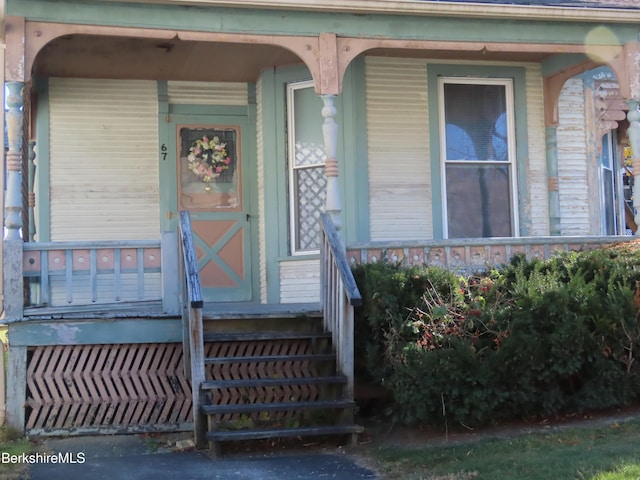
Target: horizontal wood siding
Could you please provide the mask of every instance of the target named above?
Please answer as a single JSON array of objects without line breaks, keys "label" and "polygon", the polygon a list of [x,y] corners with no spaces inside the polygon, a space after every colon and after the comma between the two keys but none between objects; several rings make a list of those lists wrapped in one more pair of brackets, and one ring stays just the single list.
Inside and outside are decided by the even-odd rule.
[{"label": "horizontal wood siding", "polygon": [[320,267],[319,260],[294,260],[280,262],[280,303],[314,303],[319,302],[320,296]]},{"label": "horizontal wood siding", "polygon": [[565,85],[561,93],[558,104],[559,122],[557,129],[558,172],[561,224],[561,235],[588,235],[590,229],[589,192],[587,163],[585,117],[583,80],[579,79],[569,79]]},{"label": "horizontal wood siding", "polygon": [[169,103],[174,104],[213,105],[247,105],[248,101],[248,89],[246,83],[212,82],[168,81],[168,89]]},{"label": "horizontal wood siding", "polygon": [[548,198],[544,116],[544,103],[543,84],[541,68],[538,64],[531,64],[526,66],[526,92],[527,112],[528,156],[528,199],[523,199],[519,201],[526,201],[530,207],[529,212],[531,226],[530,235],[535,236],[549,235],[549,209]]},{"label": "horizontal wood siding", "polygon": [[366,89],[368,152],[369,162],[370,236],[372,241],[419,239],[433,238],[431,194],[431,176],[429,158],[429,137],[426,64],[425,60],[390,58],[366,57]]},{"label": "horizontal wood siding", "polygon": [[156,81],[135,81],[51,78],[49,82],[50,116],[50,241],[154,239],[159,237],[158,138],[158,114]]}]

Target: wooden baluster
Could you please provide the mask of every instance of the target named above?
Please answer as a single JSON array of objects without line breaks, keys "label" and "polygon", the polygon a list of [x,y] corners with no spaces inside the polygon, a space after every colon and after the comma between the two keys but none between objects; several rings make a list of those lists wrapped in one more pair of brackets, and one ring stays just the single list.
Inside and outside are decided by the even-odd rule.
[{"label": "wooden baluster", "polygon": [[32,242],[35,240],[36,227],[35,229],[35,193],[34,189],[36,166],[35,161],[36,155],[35,148],[36,142],[32,139],[29,143],[28,166],[28,188],[29,228],[28,227],[29,234],[29,241]]},{"label": "wooden baluster", "polygon": [[138,248],[137,251],[137,299],[143,302],[144,298],[144,248]]}]

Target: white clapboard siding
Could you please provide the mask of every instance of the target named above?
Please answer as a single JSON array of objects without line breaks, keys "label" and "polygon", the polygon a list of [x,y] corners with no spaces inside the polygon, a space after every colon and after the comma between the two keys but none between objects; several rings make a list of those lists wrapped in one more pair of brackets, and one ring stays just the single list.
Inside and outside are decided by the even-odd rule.
[{"label": "white clapboard siding", "polygon": [[590,233],[590,222],[588,177],[586,143],[585,111],[584,104],[584,88],[582,79],[569,79],[562,90],[558,103],[559,123],[557,129],[558,171],[561,224],[561,234],[566,235],[586,235]]},{"label": "white clapboard siding", "polygon": [[246,83],[216,82],[199,82],[177,81],[168,81],[168,91],[169,103],[174,104],[209,105],[247,105],[248,101],[248,88]]},{"label": "white clapboard siding", "polygon": [[263,131],[264,125],[262,105],[263,92],[262,79],[256,83],[256,94],[257,106],[256,110],[257,132],[257,173],[258,181],[257,186],[258,208],[258,225],[259,247],[259,266],[260,300],[261,303],[267,303],[266,266],[266,233],[265,210],[264,165],[265,161],[264,154],[264,138]]},{"label": "white clapboard siding", "polygon": [[366,94],[369,178],[370,236],[373,241],[396,240],[429,239],[433,237],[429,148],[429,136],[426,61],[417,59],[366,57]]},{"label": "white clapboard siding", "polygon": [[[544,116],[544,105],[543,82],[540,64],[528,64],[525,70],[526,82],[528,152],[529,158],[527,175],[528,183],[528,200],[530,207],[531,230],[529,235],[536,236],[549,235],[548,179],[547,175]],[[527,201],[524,197],[521,201]]]},{"label": "white clapboard siding", "polygon": [[50,237],[52,241],[154,239],[159,237],[158,109],[156,81],[135,81],[51,78],[49,82],[50,137],[50,176],[49,181],[50,203]]},{"label": "white clapboard siding", "polygon": [[280,262],[280,303],[317,303],[320,299],[320,264],[319,260],[294,260]]},{"label": "white clapboard siding", "polygon": [[[97,299],[93,300],[91,283],[86,276],[77,276],[74,280],[72,286],[72,300],[74,304],[83,305],[113,303],[116,293],[116,287],[112,275],[98,275],[96,285]],[[138,298],[138,275],[133,273],[122,273],[120,280],[120,296],[117,300],[118,302],[158,300],[162,298],[161,281],[161,273],[145,273],[143,298]],[[51,293],[50,306],[68,306],[66,278],[58,276],[52,276],[50,282]]]}]

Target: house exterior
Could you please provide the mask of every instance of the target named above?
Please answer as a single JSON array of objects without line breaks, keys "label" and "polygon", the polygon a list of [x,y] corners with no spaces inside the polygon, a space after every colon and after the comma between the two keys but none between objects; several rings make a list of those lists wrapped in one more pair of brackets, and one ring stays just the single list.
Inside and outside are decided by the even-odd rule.
[{"label": "house exterior", "polygon": [[[245,333],[280,315],[321,312],[328,329],[342,328],[352,295],[322,303],[342,280],[324,268],[326,236],[349,263],[388,259],[472,269],[506,261],[517,252],[545,258],[557,250],[587,248],[631,238],[639,221],[640,130],[640,9],[633,1],[543,2],[376,0],[343,2],[331,0],[231,0],[95,1],[6,0],[3,23],[8,149],[5,162],[4,315],[9,328],[8,421],[33,433],[132,431],[192,428],[198,403],[187,363],[187,350],[217,359],[230,357],[223,341],[250,344],[227,336],[233,319],[246,323]],[[212,338],[189,345],[189,320],[203,303],[205,321],[220,320]],[[180,253],[192,238],[201,294],[194,300],[184,286],[190,272]],[[263,367],[227,368],[223,365],[198,374],[215,378],[256,377]],[[323,210],[341,238],[320,233]],[[190,212],[190,228],[180,231],[180,212]],[[282,353],[299,359],[290,336]],[[342,352],[350,342],[348,334],[332,347]],[[228,392],[221,404],[232,405],[236,394]],[[345,395],[353,398],[352,378]],[[218,416],[238,414],[230,407]]]}]

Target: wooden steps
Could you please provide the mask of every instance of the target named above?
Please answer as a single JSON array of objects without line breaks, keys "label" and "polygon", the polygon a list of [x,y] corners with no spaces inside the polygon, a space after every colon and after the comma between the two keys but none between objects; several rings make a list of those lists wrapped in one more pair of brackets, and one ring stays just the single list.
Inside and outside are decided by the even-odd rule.
[{"label": "wooden steps", "polygon": [[323,426],[313,427],[283,428],[254,430],[220,431],[209,432],[206,437],[213,442],[237,440],[248,440],[263,439],[279,437],[291,437],[337,435],[345,435],[361,433],[363,428],[357,425],[327,425]]},{"label": "wooden steps", "polygon": [[266,403],[243,404],[233,405],[207,405],[203,406],[203,410],[207,415],[237,413],[258,412],[279,411],[313,409],[338,408],[352,408],[356,405],[354,401],[346,400],[320,400],[309,402],[298,402],[292,401],[288,402]]},{"label": "wooden steps", "polygon": [[318,316],[284,316],[279,320],[271,316],[261,319],[256,317],[224,319],[221,314],[204,323],[205,365],[206,380],[200,385],[201,403],[200,412],[208,418],[208,432],[206,436],[215,453],[219,453],[220,442],[288,437],[339,435],[355,435],[363,430],[353,423],[354,401],[347,388],[348,379],[336,371],[336,357],[332,349],[331,333],[322,332],[322,319]]}]

